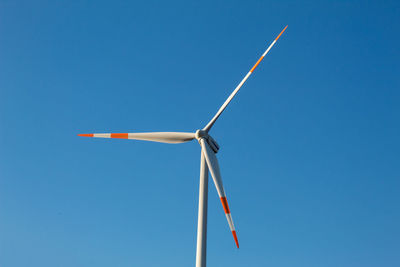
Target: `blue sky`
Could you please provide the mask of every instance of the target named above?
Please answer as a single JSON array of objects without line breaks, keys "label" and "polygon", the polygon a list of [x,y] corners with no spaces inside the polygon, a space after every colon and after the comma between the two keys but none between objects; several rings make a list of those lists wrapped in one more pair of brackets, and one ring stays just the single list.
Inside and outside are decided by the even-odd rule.
[{"label": "blue sky", "polygon": [[214,186],[210,188],[209,211],[208,266],[364,266],[400,266],[400,190],[399,25],[400,4],[396,1],[217,1],[0,1],[0,265],[9,267],[30,266],[194,266],[200,151],[197,142],[175,145],[119,140],[78,138],[76,133],[154,131],[193,131],[204,126],[282,28],[289,24],[288,29],[216,123],[211,133],[222,147],[218,154],[223,178],[241,248],[236,249]]}]

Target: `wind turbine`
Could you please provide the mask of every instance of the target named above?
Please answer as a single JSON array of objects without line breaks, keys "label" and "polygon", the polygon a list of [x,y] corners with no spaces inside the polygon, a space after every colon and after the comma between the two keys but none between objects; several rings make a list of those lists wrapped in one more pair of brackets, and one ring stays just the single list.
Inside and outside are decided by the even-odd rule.
[{"label": "wind turbine", "polygon": [[208,183],[208,175],[210,171],[212,177],[223,207],[225,214],[237,248],[239,248],[238,240],[223,185],[217,158],[215,154],[219,151],[219,146],[215,140],[209,135],[209,132],[216,121],[239,90],[280,37],[287,28],[287,25],[274,40],[255,64],[242,80],[223,104],[215,115],[203,129],[199,129],[195,133],[185,132],[159,132],[137,133],[106,133],[78,134],[78,136],[104,138],[115,138],[141,140],[173,144],[186,142],[197,139],[201,147],[200,183],[199,190],[198,228],[197,237],[196,267],[206,267],[206,248],[207,226]]}]

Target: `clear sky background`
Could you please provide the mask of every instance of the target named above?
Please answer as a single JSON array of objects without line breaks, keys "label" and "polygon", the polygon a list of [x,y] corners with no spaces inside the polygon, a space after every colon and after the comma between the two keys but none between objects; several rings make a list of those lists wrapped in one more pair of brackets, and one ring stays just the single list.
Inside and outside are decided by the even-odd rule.
[{"label": "clear sky background", "polygon": [[214,186],[210,182],[208,253],[208,266],[347,267],[400,266],[400,130],[399,119],[400,5],[398,1],[152,1],[4,1],[0,2],[0,265],[5,267],[106,266],[194,266],[195,252],[200,151],[197,142],[175,145],[136,141],[81,138],[75,134],[98,132],[194,131],[205,125],[230,93],[284,26],[289,25],[288,29],[216,123],[211,133],[221,146],[219,157],[224,183],[241,247],[236,249]]}]

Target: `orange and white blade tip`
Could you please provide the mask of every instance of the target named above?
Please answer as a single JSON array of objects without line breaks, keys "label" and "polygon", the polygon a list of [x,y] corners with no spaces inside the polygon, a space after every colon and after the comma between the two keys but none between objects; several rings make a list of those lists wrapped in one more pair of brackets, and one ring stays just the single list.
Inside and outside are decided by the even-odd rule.
[{"label": "orange and white blade tip", "polygon": [[280,32],[280,33],[275,39],[276,42],[287,28],[288,26],[288,25]]},{"label": "orange and white blade tip", "polygon": [[220,199],[228,221],[230,229],[234,238],[237,248],[239,248],[239,245],[235,229],[233,223],[229,207],[226,197],[224,196],[225,197],[221,197]]},{"label": "orange and white blade tip", "polygon": [[85,137],[94,137],[94,134],[78,134],[78,136]]}]

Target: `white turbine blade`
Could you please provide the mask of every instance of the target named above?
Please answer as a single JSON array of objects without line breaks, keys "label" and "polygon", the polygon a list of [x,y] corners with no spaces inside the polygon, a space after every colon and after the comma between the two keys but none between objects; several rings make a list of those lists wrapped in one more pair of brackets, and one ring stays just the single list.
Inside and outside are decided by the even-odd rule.
[{"label": "white turbine blade", "polygon": [[221,176],[218,161],[216,156],[214,152],[203,137],[202,139],[201,137],[200,142],[202,148],[202,152],[204,155],[209,169],[215,185],[223,207],[225,212],[226,217],[237,247],[239,248],[238,240],[235,228],[233,222],[229,207],[224,190]]},{"label": "white turbine blade", "polygon": [[190,141],[195,138],[195,133],[179,132],[151,132],[147,133],[104,133],[82,134],[78,134],[78,136],[88,137],[107,138],[132,139],[137,140],[151,141],[165,143],[181,143]]},{"label": "white turbine blade", "polygon": [[264,53],[255,64],[247,74],[242,80],[231,94],[223,104],[220,108],[216,114],[211,120],[203,129],[204,131],[208,132],[211,128],[215,122],[222,113],[233,98],[237,93],[242,86],[253,72],[269,51],[274,45],[286,29],[288,27],[286,26],[270,45]]}]

